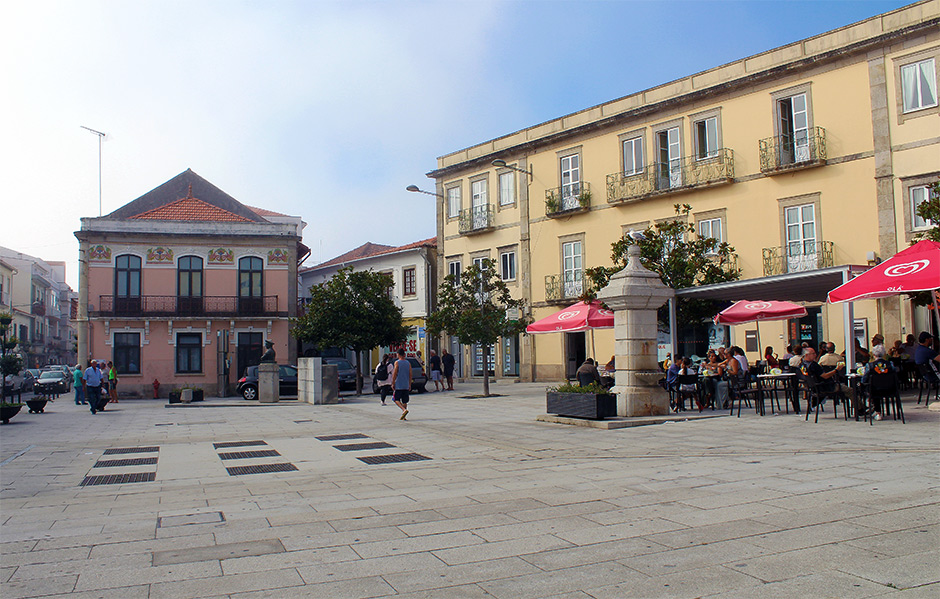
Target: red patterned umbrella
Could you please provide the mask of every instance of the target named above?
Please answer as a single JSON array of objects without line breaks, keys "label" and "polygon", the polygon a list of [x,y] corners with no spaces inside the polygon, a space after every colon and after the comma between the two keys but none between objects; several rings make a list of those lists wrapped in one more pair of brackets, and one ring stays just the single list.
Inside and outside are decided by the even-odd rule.
[{"label": "red patterned umbrella", "polygon": [[728,308],[718,313],[714,318],[715,324],[739,324],[764,320],[787,320],[793,318],[799,318],[807,315],[807,310],[802,306],[794,303],[783,301],[753,301],[743,300],[737,302]]},{"label": "red patterned umbrella", "polygon": [[600,301],[594,301],[589,304],[579,302],[563,310],[529,325],[525,330],[529,333],[579,332],[599,328],[614,328],[614,317],[613,312],[602,308]]},{"label": "red patterned umbrella", "polygon": [[923,240],[829,292],[827,300],[831,303],[869,299],[877,299],[894,296],[904,293],[940,289],[940,243],[928,240]]}]

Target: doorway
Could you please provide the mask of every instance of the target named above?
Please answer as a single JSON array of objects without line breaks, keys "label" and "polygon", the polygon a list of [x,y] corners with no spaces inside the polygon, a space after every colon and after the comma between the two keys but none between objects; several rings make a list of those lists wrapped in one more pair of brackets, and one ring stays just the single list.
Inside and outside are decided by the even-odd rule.
[{"label": "doorway", "polygon": [[565,333],[565,358],[566,362],[565,373],[566,380],[571,380],[576,378],[576,371],[586,358],[586,336],[585,332],[577,332],[575,333]]},{"label": "doorway", "polygon": [[237,378],[242,378],[247,367],[260,364],[260,360],[262,352],[263,338],[263,334],[259,332],[239,332],[237,339],[237,365],[238,371]]}]

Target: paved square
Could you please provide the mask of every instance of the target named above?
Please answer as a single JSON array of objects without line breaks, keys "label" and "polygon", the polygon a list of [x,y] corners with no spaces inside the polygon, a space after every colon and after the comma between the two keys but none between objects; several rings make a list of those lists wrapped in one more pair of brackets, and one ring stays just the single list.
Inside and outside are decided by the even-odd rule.
[{"label": "paved square", "polygon": [[[457,392],[414,395],[408,422],[370,396],[324,407],[288,402],[272,405],[209,397],[203,406],[167,409],[162,402],[125,400],[94,416],[63,398],[40,415],[21,413],[0,431],[0,596],[14,597],[387,597],[606,598],[639,597],[791,598],[798,597],[940,597],[940,414],[905,396],[906,426],[889,418],[871,425],[822,414],[817,425],[794,415],[726,417],[608,430],[536,422],[544,407],[544,384],[497,384],[492,389],[503,397],[470,400],[480,386],[466,383]],[[81,486],[87,478],[101,476],[117,482]],[[230,477],[232,467],[259,473]],[[391,461],[404,453],[427,459]],[[270,471],[291,464],[297,470]]]}]

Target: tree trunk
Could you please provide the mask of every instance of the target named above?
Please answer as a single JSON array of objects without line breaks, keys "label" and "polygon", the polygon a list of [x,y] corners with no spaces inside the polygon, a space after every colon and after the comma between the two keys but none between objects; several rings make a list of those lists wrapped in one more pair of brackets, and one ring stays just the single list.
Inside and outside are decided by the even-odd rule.
[{"label": "tree trunk", "polygon": [[489,353],[489,344],[483,344],[483,393],[485,397],[490,397],[489,386],[488,361]]},{"label": "tree trunk", "polygon": [[361,397],[362,393],[363,381],[361,365],[361,354],[362,352],[358,350],[354,350],[356,354],[356,395]]}]

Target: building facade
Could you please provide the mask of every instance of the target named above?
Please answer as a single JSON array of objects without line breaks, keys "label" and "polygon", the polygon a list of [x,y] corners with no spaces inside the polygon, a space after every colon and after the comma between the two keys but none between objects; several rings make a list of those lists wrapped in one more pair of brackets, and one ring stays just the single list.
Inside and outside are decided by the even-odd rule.
[{"label": "building facade", "polygon": [[289,318],[296,315],[297,265],[308,253],[301,240],[304,224],[300,218],[246,206],[190,170],[185,172],[102,218],[83,218],[81,229],[75,233],[80,243],[79,351],[83,362],[89,359],[112,360],[120,375],[120,392],[152,397],[154,380],[160,382],[160,395],[186,386],[202,388],[207,394],[226,395],[247,366],[259,363],[264,341],[272,340],[280,363],[295,362],[294,345],[289,342]]},{"label": "building facade", "polygon": [[[313,286],[326,282],[342,268],[350,267],[357,271],[375,271],[389,274],[394,282],[391,292],[397,305],[402,309],[403,322],[411,331],[405,345],[407,355],[414,358],[420,350],[425,360],[430,348],[425,330],[427,314],[434,309],[437,288],[436,237],[398,247],[369,243],[315,266],[302,269],[299,275],[299,293],[302,299],[309,297],[309,289]],[[381,357],[390,348],[378,348],[361,357],[364,368],[374,369]],[[354,356],[346,356],[354,362]]]},{"label": "building facade", "polygon": [[[574,113],[440,157],[437,169],[427,175],[436,181],[439,277],[483,258],[495,259],[515,297],[525,299],[535,320],[574,302],[585,289],[584,269],[610,265],[611,244],[630,230],[642,230],[675,214],[675,204],[690,204],[696,233],[732,244],[743,279],[756,285],[739,288],[740,294],[755,293],[761,281],[780,281],[772,297],[740,296],[732,299],[800,299],[811,313],[801,321],[761,324],[761,338],[782,354],[788,339],[843,340],[854,334],[865,340],[880,331],[889,342],[930,326],[926,311],[903,299],[857,302],[853,318],[845,318],[842,306],[825,305],[825,295],[796,292],[810,277],[851,265],[864,266],[889,257],[907,245],[917,230],[929,226],[913,212],[927,196],[929,183],[940,180],[940,112],[937,89],[940,67],[940,1],[929,0]],[[502,342],[519,345],[522,380],[558,380],[592,349],[582,334],[532,336]],[[604,362],[614,351],[611,331],[595,331],[596,358]],[[755,325],[732,328],[729,341],[744,347]],[[496,375],[503,376],[505,352],[497,352]],[[749,359],[758,359],[761,349],[748,342]]]},{"label": "building facade", "polygon": [[25,368],[37,368],[47,365],[74,365],[76,361],[75,332],[72,321],[71,304],[73,292],[66,282],[66,264],[60,261],[48,261],[0,246],[0,310],[12,313],[13,321],[10,335],[17,337],[19,343],[16,350],[23,358]]}]

